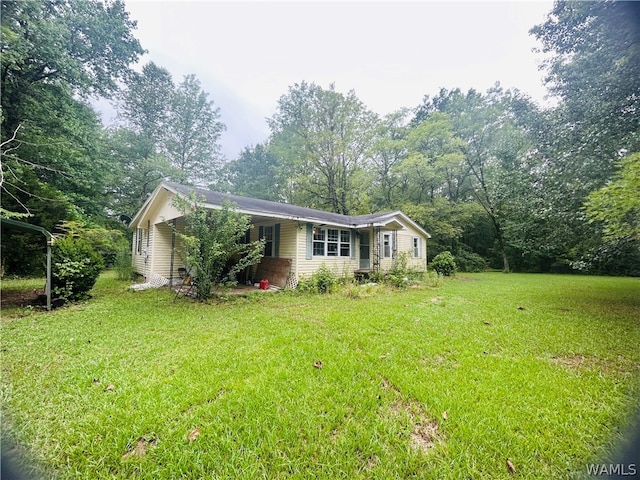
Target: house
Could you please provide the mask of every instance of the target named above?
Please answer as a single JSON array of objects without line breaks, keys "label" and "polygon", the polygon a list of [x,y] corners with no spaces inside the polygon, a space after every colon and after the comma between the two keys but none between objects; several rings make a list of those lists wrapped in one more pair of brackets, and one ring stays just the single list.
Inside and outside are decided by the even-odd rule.
[{"label": "house", "polygon": [[134,269],[148,279],[153,273],[167,278],[173,283],[178,277],[178,269],[186,267],[180,252],[179,239],[174,232],[184,230],[185,221],[183,212],[174,206],[172,199],[177,195],[185,197],[194,192],[204,208],[219,209],[225,199],[234,204],[237,211],[250,216],[253,227],[249,232],[250,241],[265,238],[265,254],[260,263],[239,280],[250,282],[266,278],[273,284],[296,286],[298,279],[312,274],[324,263],[338,275],[349,275],[390,270],[399,252],[407,252],[408,267],[424,270],[426,266],[428,233],[400,211],[365,215],[350,216],[275,202],[221,193],[164,181],[154,191],[131,221],[130,226],[134,231],[132,258]]}]

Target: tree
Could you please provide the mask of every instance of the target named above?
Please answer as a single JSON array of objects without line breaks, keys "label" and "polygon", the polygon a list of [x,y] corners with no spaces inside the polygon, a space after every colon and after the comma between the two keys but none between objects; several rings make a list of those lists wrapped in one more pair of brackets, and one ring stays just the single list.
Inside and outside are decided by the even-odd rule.
[{"label": "tree", "polygon": [[148,136],[123,127],[118,127],[107,130],[106,135],[106,151],[113,163],[109,175],[108,201],[112,212],[119,217],[122,213],[131,217],[142,205],[149,195],[163,179],[177,176],[177,172],[173,169],[166,157],[156,152]]},{"label": "tree", "polygon": [[373,176],[373,188],[372,195],[375,206],[388,209],[396,206],[396,195],[403,179],[398,171],[398,167],[407,155],[407,137],[409,130],[406,120],[409,113],[407,109],[403,109],[385,116],[378,124],[370,154],[370,160]]},{"label": "tree", "polygon": [[220,112],[208,98],[208,94],[202,90],[200,82],[194,75],[186,75],[171,98],[167,128],[163,136],[163,148],[169,160],[178,173],[178,181],[182,183],[205,184],[214,180],[220,167],[220,147],[218,143],[222,132],[226,127],[220,120]]},{"label": "tree", "polygon": [[[562,101],[561,108],[567,127],[572,133],[569,144],[575,141],[577,148],[571,153],[579,154],[582,163],[590,155],[597,164],[596,172],[606,177],[612,171],[612,164],[618,151],[625,149],[630,152],[638,151],[640,139],[640,85],[637,80],[640,76],[640,28],[640,4],[635,2],[615,1],[580,2],[556,1],[545,23],[532,27],[531,32],[542,43],[544,52],[553,54],[542,65],[548,72],[546,81],[552,93],[560,97]],[[595,165],[590,162],[583,167],[588,170]]]},{"label": "tree", "polygon": [[95,217],[103,214],[106,206],[100,194],[105,188],[103,172],[108,171],[102,152],[101,126],[97,114],[82,100],[91,95],[111,95],[117,88],[117,81],[127,76],[130,71],[129,66],[143,51],[131,32],[135,27],[135,22],[130,21],[121,1],[102,3],[91,1],[35,1],[2,1],[1,91],[2,107],[2,208],[6,211],[33,213],[50,209],[51,204],[67,199],[75,204],[77,213]]},{"label": "tree", "polygon": [[303,82],[289,88],[288,93],[279,99],[277,113],[268,120],[271,131],[271,143],[276,154],[280,156],[291,171],[291,188],[295,193],[291,201],[344,214],[357,213],[366,202],[367,173],[365,168],[368,152],[372,142],[377,116],[368,110],[351,90],[346,96],[336,91],[333,83],[327,91],[312,83]]},{"label": "tree", "polygon": [[222,179],[215,185],[216,189],[223,191],[229,190],[236,194],[274,201],[283,200],[282,189],[286,182],[286,176],[283,170],[280,159],[267,144],[259,144],[254,146],[246,147],[240,154],[239,158],[226,164],[223,170]]},{"label": "tree", "polygon": [[469,175],[469,169],[465,165],[465,157],[464,153],[465,143],[462,139],[455,136],[448,114],[441,112],[433,112],[423,121],[412,128],[407,136],[408,156],[401,166],[405,180],[403,184],[408,198],[417,203],[421,203],[426,200],[432,201],[437,194],[456,201],[461,195],[461,190],[465,184],[468,189],[469,185],[466,180]]},{"label": "tree", "polygon": [[195,269],[191,272],[197,283],[197,297],[204,301],[211,297],[213,287],[231,285],[235,284],[232,278],[244,269],[259,262],[264,252],[264,240],[249,242],[245,241],[247,231],[251,228],[250,217],[236,211],[234,205],[227,201],[223,202],[220,210],[209,210],[200,206],[194,195],[188,198],[174,197],[175,206],[184,212],[186,224],[184,233],[175,231],[185,246],[185,261]]},{"label": "tree", "polygon": [[85,0],[75,1],[16,0],[1,2],[2,46],[2,74],[3,138],[8,138],[20,124],[29,118],[27,106],[32,101],[37,101],[42,91],[51,88],[61,87],[68,94],[84,96],[96,94],[108,97],[117,90],[117,81],[127,76],[131,71],[129,67],[144,52],[139,43],[131,34],[137,23],[130,20],[121,0],[102,2]]},{"label": "tree", "polygon": [[619,169],[614,176],[612,181],[600,189],[591,193],[588,198],[586,205],[586,212],[591,221],[598,221],[604,223],[604,231],[607,236],[614,239],[632,239],[640,242],[640,152],[625,157],[618,162]]},{"label": "tree", "polygon": [[469,178],[471,190],[477,202],[483,207],[493,226],[495,237],[501,257],[503,270],[509,273],[508,240],[505,234],[505,229],[514,216],[510,214],[512,206],[528,187],[526,172],[530,171],[526,161],[532,146],[526,131],[518,121],[525,111],[535,107],[517,92],[505,91],[497,85],[483,95],[471,89],[466,95],[458,90],[448,91],[443,89],[433,100],[426,97],[422,106],[417,110],[415,122],[423,122],[439,112],[447,113],[453,127],[454,134],[465,142],[461,145],[467,169],[457,169],[457,183],[462,186]]},{"label": "tree", "polygon": [[640,22],[640,5],[634,2],[565,2],[557,1],[544,23],[530,30],[542,43],[544,51],[551,55],[542,66],[548,70],[547,83],[552,93],[559,97],[561,103],[547,116],[545,128],[540,130],[537,153],[544,168],[542,177],[545,189],[544,229],[556,251],[564,251],[565,261],[582,269],[592,265],[598,272],[619,271],[619,263],[631,263],[631,257],[624,257],[619,248],[611,249],[611,238],[601,238],[601,222],[586,222],[584,206],[591,193],[604,187],[612,178],[620,155],[630,155],[640,150],[640,84],[636,81],[640,76],[640,30],[636,27]]},{"label": "tree", "polygon": [[147,159],[158,153],[161,142],[168,127],[169,108],[171,104],[175,89],[170,73],[164,68],[160,67],[152,62],[148,62],[142,69],[141,73],[134,73],[129,77],[125,88],[119,96],[117,104],[119,114],[124,121],[126,127],[137,134],[141,140],[141,145],[145,148],[140,151],[141,158]]}]

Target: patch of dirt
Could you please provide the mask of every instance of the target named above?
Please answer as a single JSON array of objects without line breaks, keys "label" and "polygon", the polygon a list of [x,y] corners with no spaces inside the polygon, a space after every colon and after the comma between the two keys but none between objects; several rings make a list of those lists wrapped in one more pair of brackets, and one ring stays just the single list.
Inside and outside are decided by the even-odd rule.
[{"label": "patch of dirt", "polygon": [[33,290],[19,291],[11,290],[9,291],[2,291],[0,297],[2,308],[17,307],[25,307],[31,305],[35,306],[43,304],[41,297],[45,294],[43,290]]},{"label": "patch of dirt", "polygon": [[411,447],[416,450],[426,453],[442,441],[439,431],[439,425],[437,421],[429,416],[424,409],[421,404],[415,401],[407,402],[397,401],[389,408],[393,416],[400,417],[407,416],[412,424],[409,439]]},{"label": "patch of dirt", "polygon": [[638,373],[640,370],[640,366],[622,356],[618,355],[616,359],[603,358],[595,355],[574,354],[572,355],[557,355],[552,357],[551,361],[555,364],[566,369],[574,372],[591,371],[595,371],[609,375]]},{"label": "patch of dirt", "polygon": [[425,452],[434,447],[439,438],[438,433],[438,425],[436,421],[431,420],[426,423],[422,424],[419,423],[414,425],[413,429],[410,436],[411,446],[415,449]]},{"label": "patch of dirt", "polygon": [[147,455],[149,448],[155,446],[158,440],[154,437],[140,437],[135,444],[130,447],[126,453],[122,455],[122,460],[125,460],[133,458],[141,458]]}]

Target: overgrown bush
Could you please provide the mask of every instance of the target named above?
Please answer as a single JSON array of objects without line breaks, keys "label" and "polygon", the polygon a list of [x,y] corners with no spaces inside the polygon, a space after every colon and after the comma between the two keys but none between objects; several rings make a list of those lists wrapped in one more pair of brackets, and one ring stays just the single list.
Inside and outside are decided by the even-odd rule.
[{"label": "overgrown bush", "polygon": [[484,271],[487,267],[487,263],[485,259],[481,256],[475,253],[463,249],[459,249],[461,250],[455,255],[454,259],[456,266],[456,270],[463,272],[480,272]]},{"label": "overgrown bush", "polygon": [[70,236],[84,240],[97,252],[102,256],[104,267],[110,267],[115,266],[119,251],[129,247],[129,243],[122,232],[118,230],[107,229],[99,226],[93,225],[84,222],[70,221],[60,223],[60,228]]},{"label": "overgrown bush", "polygon": [[104,265],[102,256],[84,239],[67,236],[56,240],[52,249],[52,291],[54,296],[67,302],[84,299],[93,287]]},{"label": "overgrown bush", "polygon": [[327,265],[323,263],[316,272],[311,275],[311,277],[301,278],[296,289],[300,292],[317,293],[329,293],[335,289],[339,282],[339,278]]},{"label": "overgrown bush", "polygon": [[192,273],[197,284],[197,299],[205,301],[213,296],[212,287],[232,287],[238,282],[230,279],[246,268],[259,263],[264,254],[264,239],[248,243],[244,241],[247,230],[252,228],[250,217],[237,211],[235,205],[227,201],[223,202],[220,210],[209,210],[200,205],[194,194],[186,198],[174,196],[174,205],[184,212],[186,221],[185,232],[174,230],[184,245],[185,251],[185,262],[192,266]]},{"label": "overgrown bush", "polygon": [[431,268],[438,273],[445,276],[449,276],[454,274],[456,270],[456,264],[453,256],[450,251],[443,251],[434,257],[430,265]]},{"label": "overgrown bush", "polygon": [[385,280],[387,283],[397,288],[404,288],[408,285],[409,281],[407,266],[409,257],[408,252],[398,252],[394,261],[391,271],[386,275]]}]

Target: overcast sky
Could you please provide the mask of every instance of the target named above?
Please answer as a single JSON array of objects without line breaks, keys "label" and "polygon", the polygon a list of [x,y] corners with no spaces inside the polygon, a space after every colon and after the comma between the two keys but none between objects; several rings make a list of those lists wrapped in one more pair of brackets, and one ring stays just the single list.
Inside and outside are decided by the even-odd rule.
[{"label": "overcast sky", "polygon": [[265,119],[274,114],[278,99],[294,84],[302,81],[313,82],[325,88],[334,82],[338,91],[345,93],[352,89],[368,108],[381,115],[406,107],[417,107],[425,95],[435,96],[442,87],[485,90],[498,81],[505,88],[518,88],[543,105],[546,91],[542,83],[543,73],[537,69],[542,55],[531,50],[539,44],[527,33],[531,27],[542,22],[552,7],[552,2],[351,2],[250,2],[127,0],[126,5],[132,19],[139,23],[135,35],[147,51],[140,64],[153,61],[170,71],[177,84],[187,74],[194,73],[221,111],[221,118],[228,128],[221,138],[222,151],[228,159],[235,159],[244,147],[266,141],[269,132]]}]

